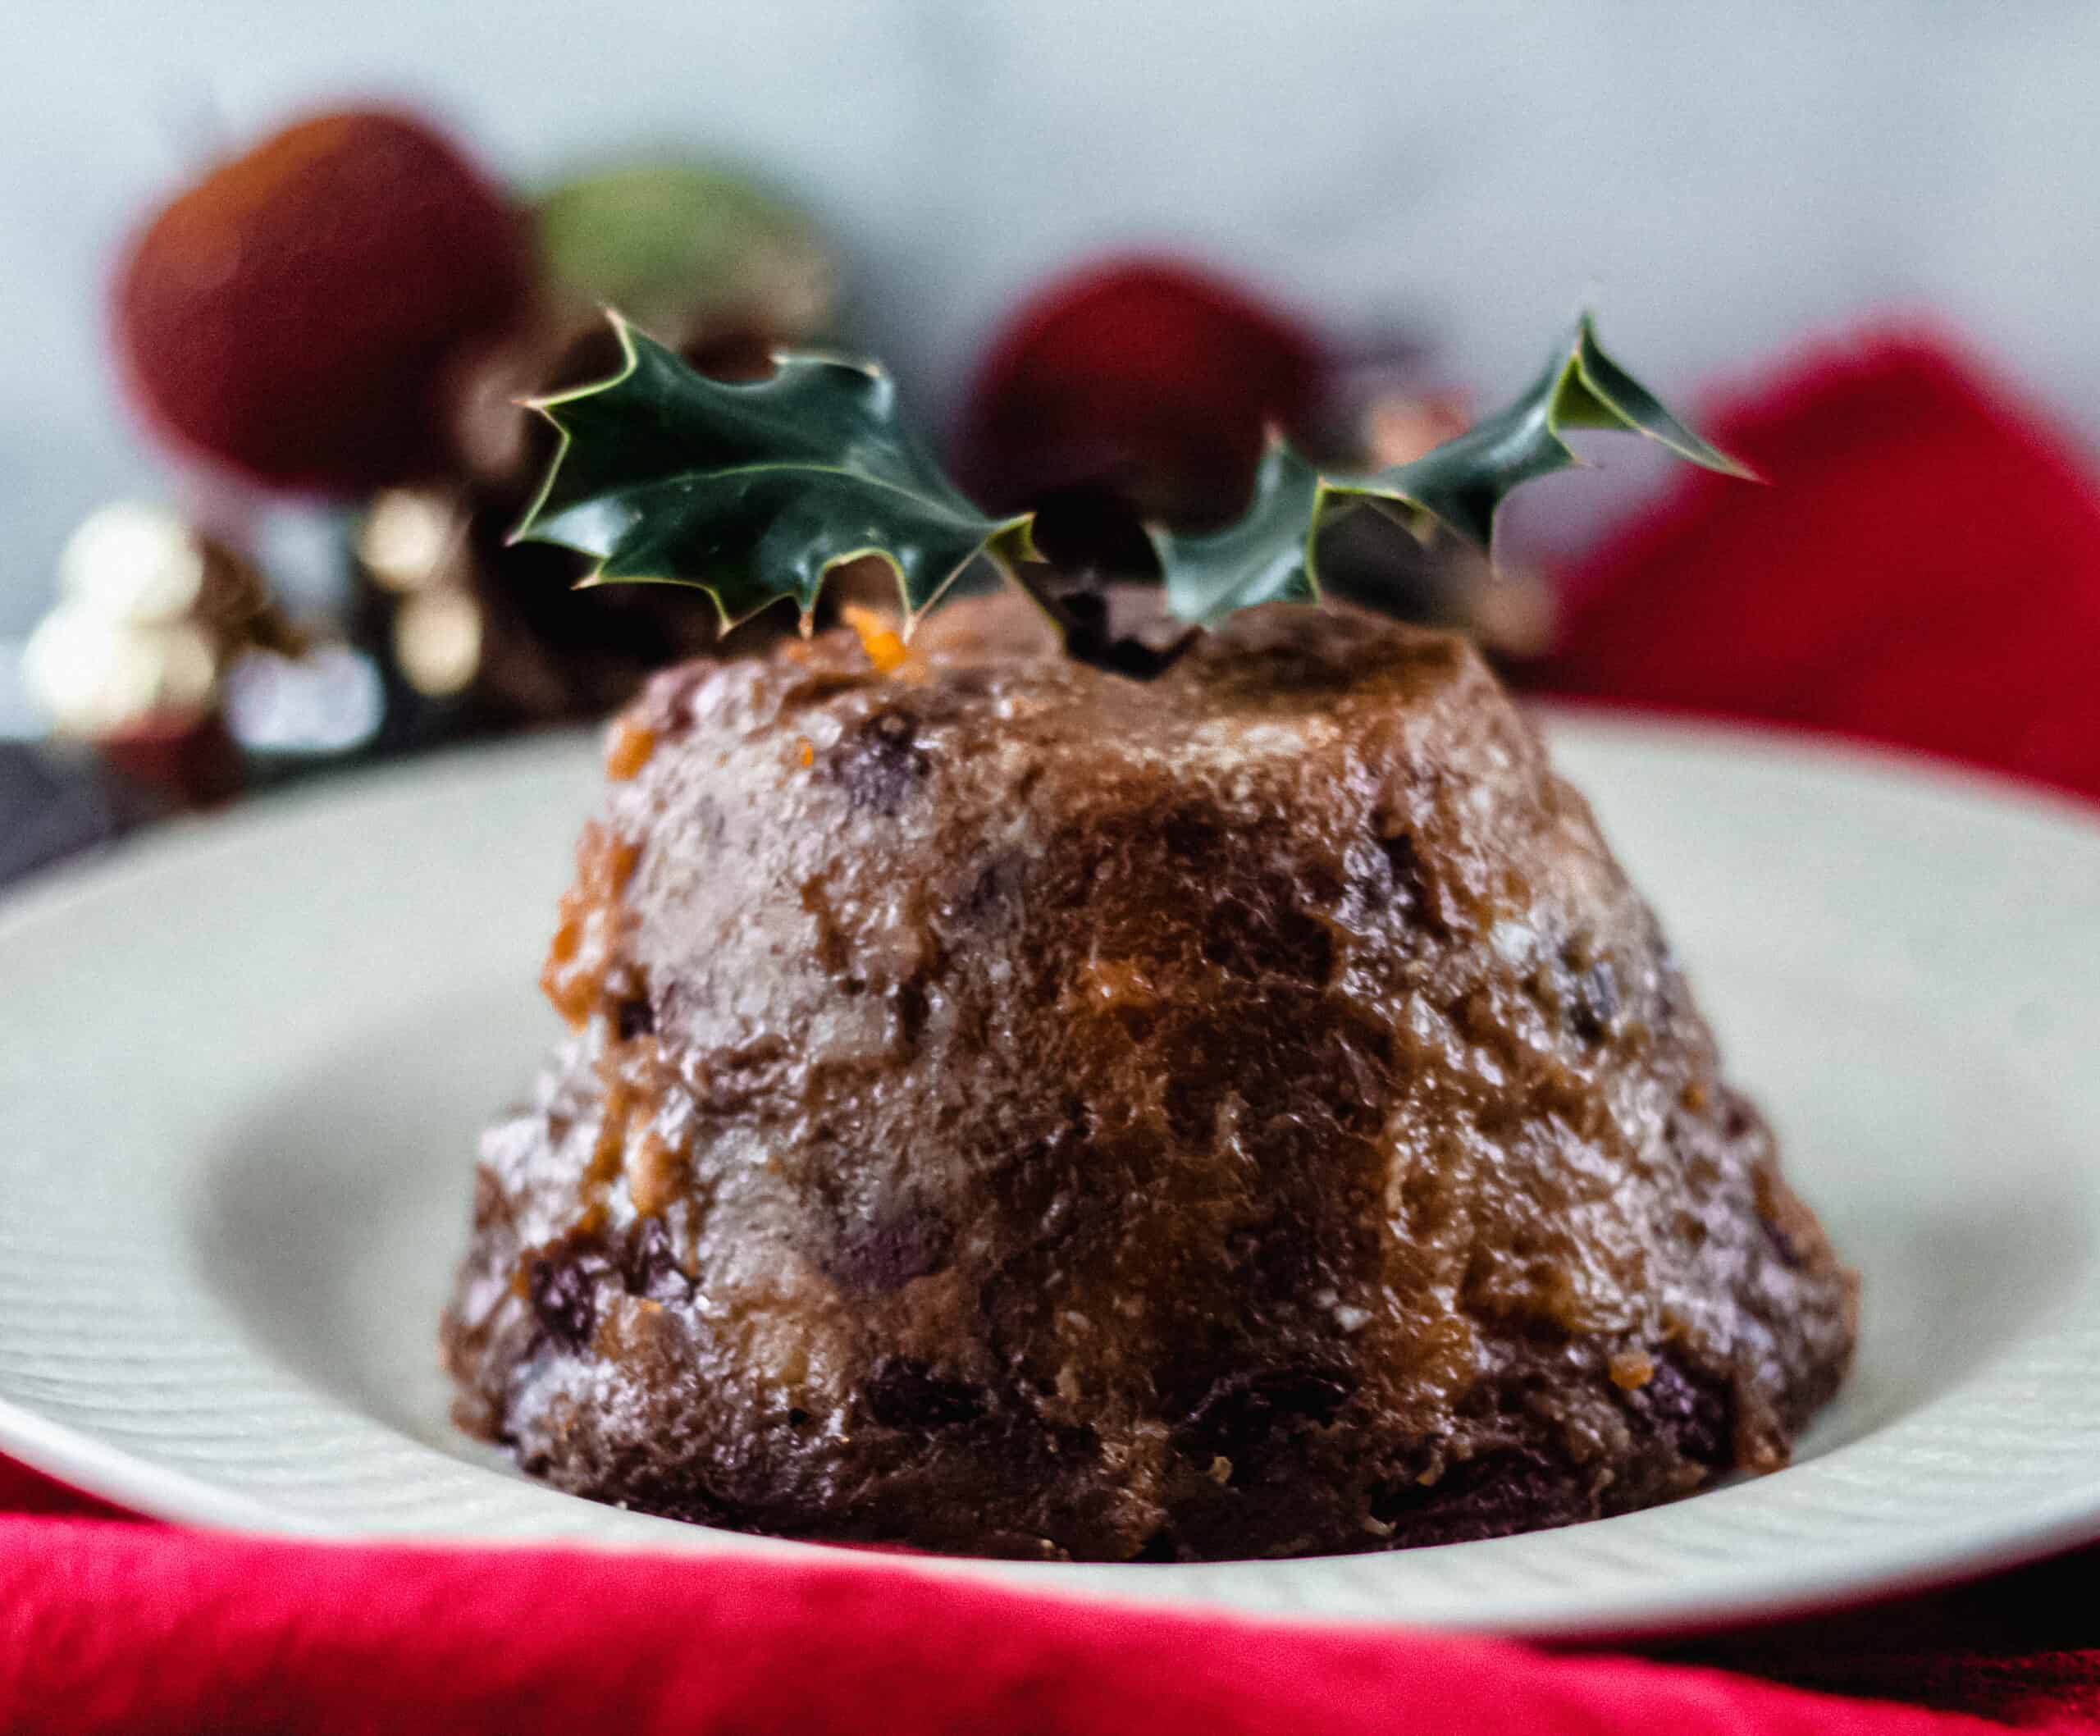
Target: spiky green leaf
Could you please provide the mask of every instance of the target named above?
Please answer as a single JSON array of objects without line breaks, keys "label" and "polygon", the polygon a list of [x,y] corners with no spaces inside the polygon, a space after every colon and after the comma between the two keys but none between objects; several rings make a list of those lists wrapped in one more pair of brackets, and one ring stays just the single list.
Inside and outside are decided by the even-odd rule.
[{"label": "spiky green leaf", "polygon": [[[1323,519],[1352,505],[1372,505],[1424,537],[1442,525],[1491,553],[1495,522],[1502,501],[1520,484],[1581,463],[1564,436],[1568,428],[1606,428],[1636,432],[1709,469],[1747,478],[1752,473],[1701,438],[1603,349],[1585,313],[1531,386],[1513,401],[1463,433],[1410,463],[1367,476],[1322,472],[1285,442],[1271,441],[1248,511],[1235,523],[1205,536],[1182,537],[1154,532],[1171,614],[1203,624],[1256,602],[1317,596],[1317,540]],[[1359,595],[1357,600],[1377,607],[1377,597]]]},{"label": "spiky green leaf", "polygon": [[982,554],[1008,561],[1029,555],[1029,519],[988,517],[957,490],[899,420],[893,382],[879,368],[818,355],[785,354],[768,378],[733,384],[703,377],[673,352],[614,315],[624,365],[610,379],[536,402],[560,432],[560,445],[544,487],[514,536],[578,549],[596,561],[584,582],[647,582],[692,585],[711,592],[726,628],[786,596],[807,617],[832,569],[857,557],[877,555],[893,571],[907,623],[925,610]]},{"label": "spiky green leaf", "polygon": [[1245,514],[1233,523],[1208,534],[1181,535],[1156,527],[1147,527],[1163,574],[1169,612],[1180,619],[1208,625],[1237,610],[1272,601],[1310,602],[1318,596],[1314,563],[1314,537],[1324,482],[1317,468],[1280,437],[1272,436],[1258,472],[1252,500]]},{"label": "spiky green leaf", "polygon": [[[735,384],[709,380],[615,315],[624,365],[610,380],[540,401],[562,436],[554,467],[516,536],[580,549],[596,563],[585,582],[648,582],[694,585],[711,592],[726,626],[787,596],[808,617],[830,570],[858,556],[879,556],[894,573],[907,625],[985,555],[1052,614],[1071,655],[1132,671],[1171,661],[1106,639],[1098,623],[1029,577],[1030,517],[989,517],[963,496],[899,421],[892,384],[879,368],[819,355],[785,354],[766,380]],[[1732,475],[1749,473],[1701,439],[1601,349],[1586,314],[1524,394],[1468,432],[1411,463],[1367,476],[1325,473],[1280,438],[1270,443],[1248,509],[1235,523],[1205,534],[1151,531],[1172,614],[1204,624],[1255,604],[1317,597],[1317,541],[1324,519],[1352,506],[1373,506],[1422,534],[1440,524],[1487,549],[1501,502],[1520,483],[1578,463],[1564,431],[1596,427],[1638,432],[1694,463]]]},{"label": "spiky green leaf", "polygon": [[1693,464],[1724,473],[1745,477],[1751,473],[1696,434],[1603,349],[1586,312],[1529,388],[1504,408],[1414,461],[1359,479],[1333,478],[1329,491],[1381,500],[1416,528],[1439,521],[1484,550],[1491,548],[1495,516],[1503,501],[1518,485],[1581,463],[1563,434],[1571,427],[1619,430],[1643,435]]}]

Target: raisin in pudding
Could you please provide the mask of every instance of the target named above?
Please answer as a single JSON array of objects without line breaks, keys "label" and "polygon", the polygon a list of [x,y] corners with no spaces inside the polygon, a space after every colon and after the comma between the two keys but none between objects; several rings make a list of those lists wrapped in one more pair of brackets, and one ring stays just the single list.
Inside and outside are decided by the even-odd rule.
[{"label": "raisin in pudding", "polygon": [[613,727],[605,808],[587,830],[544,982],[573,1030],[531,1103],[485,1135],[468,1254],[443,1331],[463,1421],[560,1488],[688,1519],[786,1535],[1053,1559],[1184,1560],[1366,1550],[1475,1538],[1624,1511],[1778,1464],[1847,1367],[1857,1286],[1782,1175],[1770,1131],[1734,1089],[1662,934],[1526,720],[1460,640],[1341,607],[1244,610],[1148,683],[1065,657],[1022,602],[1006,597],[957,604],[928,623],[901,666],[879,669],[851,633],[664,674]]}]

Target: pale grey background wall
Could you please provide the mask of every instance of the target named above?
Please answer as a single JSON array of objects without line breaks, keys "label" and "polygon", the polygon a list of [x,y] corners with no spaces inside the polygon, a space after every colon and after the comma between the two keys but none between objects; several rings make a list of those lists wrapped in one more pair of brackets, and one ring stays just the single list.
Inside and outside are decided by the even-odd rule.
[{"label": "pale grey background wall", "polygon": [[2087,432],[2100,436],[2100,7],[2087,4],[1434,4],[1427,0],[1214,0],[1211,5],[1011,0],[371,0],[353,6],[312,0],[15,0],[7,11],[11,71],[0,135],[0,634],[23,627],[42,599],[54,549],[77,514],[112,491],[152,482],[154,463],[125,430],[100,353],[98,276],[139,202],[208,151],[215,128],[239,139],[306,102],[377,90],[429,101],[520,176],[651,136],[724,146],[781,172],[833,221],[891,359],[932,407],[1019,287],[1085,251],[1125,240],[1180,244],[1252,274],[1344,326],[1421,318],[1491,381],[1511,380],[1586,287],[1650,375],[1678,387],[1885,304],[1939,308]]}]

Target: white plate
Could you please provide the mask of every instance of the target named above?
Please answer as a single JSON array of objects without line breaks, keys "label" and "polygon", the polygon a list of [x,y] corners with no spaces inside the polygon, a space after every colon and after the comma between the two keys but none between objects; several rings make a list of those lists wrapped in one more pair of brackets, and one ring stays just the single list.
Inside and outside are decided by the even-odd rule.
[{"label": "white plate", "polygon": [[[632,1543],[695,1551],[810,1551],[599,1507],[528,1483],[447,1427],[433,1326],[463,1233],[476,1127],[525,1083],[553,1030],[532,980],[596,770],[591,746],[569,739],[441,761],[151,842],[125,858],[18,898],[0,921],[0,1447],[116,1500],[176,1519],[317,1534]],[[1455,1624],[1533,1634],[1591,1635],[1701,1625],[1942,1578],[2100,1534],[2100,823],[2081,811],[1982,780],[1764,737],[1563,718],[1553,726],[1562,763],[1583,784],[1680,945],[1733,1062],[1778,1122],[1796,1176],[1866,1281],[1858,1369],[1789,1469],[1664,1508],[1564,1530],[1425,1551],[1262,1564],[1063,1567],[920,1560],[910,1565],[1069,1591],[1303,1617]]]}]

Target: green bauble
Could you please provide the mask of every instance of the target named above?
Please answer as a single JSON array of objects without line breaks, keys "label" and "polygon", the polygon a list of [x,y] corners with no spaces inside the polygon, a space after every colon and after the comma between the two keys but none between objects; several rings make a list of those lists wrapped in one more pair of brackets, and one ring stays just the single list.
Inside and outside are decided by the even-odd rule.
[{"label": "green bauble", "polygon": [[676,341],[696,325],[729,322],[780,342],[796,342],[824,329],[834,302],[836,276],[814,223],[796,208],[740,175],[701,164],[663,162],[614,167],[567,180],[545,194],[532,208],[538,241],[550,276],[563,294],[578,302],[618,308],[641,327]]}]

